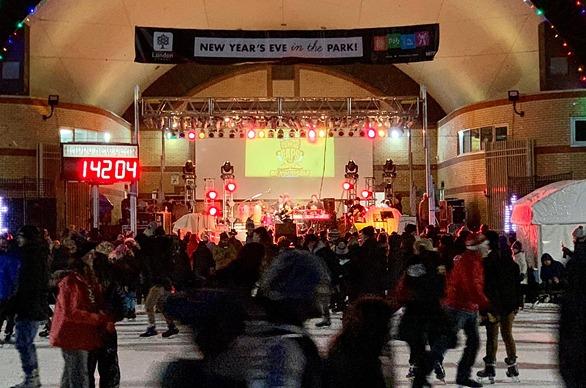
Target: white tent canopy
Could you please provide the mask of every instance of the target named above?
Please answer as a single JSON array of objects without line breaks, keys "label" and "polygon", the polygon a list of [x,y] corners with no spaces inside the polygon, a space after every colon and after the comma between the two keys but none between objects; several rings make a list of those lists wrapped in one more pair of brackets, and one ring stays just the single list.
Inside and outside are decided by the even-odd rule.
[{"label": "white tent canopy", "polygon": [[561,250],[561,244],[572,247],[572,240],[571,233],[577,226],[586,224],[586,180],[575,180],[573,181],[561,181],[543,187],[518,200],[514,206],[511,217],[512,223],[517,226],[517,237],[522,242],[526,252],[533,257],[538,258],[545,253],[549,253],[554,259],[563,261]]},{"label": "white tent canopy", "polygon": [[526,196],[518,200],[514,206],[511,218],[513,223],[517,225],[526,225],[533,224],[540,225],[545,224],[549,225],[554,224],[574,224],[581,223],[586,221],[586,180],[576,180],[572,181],[562,181],[550,184],[534,191]]}]

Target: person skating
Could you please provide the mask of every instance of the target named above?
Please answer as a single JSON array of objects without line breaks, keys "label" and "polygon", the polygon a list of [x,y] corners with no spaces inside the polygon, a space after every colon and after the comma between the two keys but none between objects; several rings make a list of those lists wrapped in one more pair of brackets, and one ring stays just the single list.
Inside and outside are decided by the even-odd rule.
[{"label": "person skating", "polygon": [[[470,234],[466,240],[466,250],[454,259],[454,266],[448,277],[446,288],[446,296],[444,304],[456,325],[456,330],[463,330],[466,337],[465,347],[461,358],[458,364],[456,382],[459,386],[474,387],[482,387],[482,384],[469,378],[476,358],[480,344],[477,321],[478,309],[485,309],[488,305],[488,300],[484,292],[484,274],[482,258],[482,249],[484,242],[483,236]],[[435,362],[441,364],[443,360],[443,356],[448,348],[447,344],[440,340],[432,344],[432,353],[438,358]]]},{"label": "person skating", "polygon": [[179,331],[173,320],[169,317],[165,315],[164,308],[165,301],[172,291],[172,284],[169,278],[165,278],[158,282],[152,287],[150,289],[145,302],[145,308],[148,318],[148,326],[145,332],[140,335],[142,338],[159,335],[156,329],[156,319],[155,315],[156,311],[162,313],[165,319],[167,326],[167,331],[162,333],[162,338],[167,338],[179,333]]},{"label": "person skating", "polygon": [[47,258],[49,254],[49,248],[42,238],[39,230],[35,226],[27,225],[21,228],[16,236],[18,251],[22,265],[19,280],[19,284],[14,303],[16,339],[16,347],[19,352],[24,374],[24,381],[12,388],[32,388],[41,386],[36,348],[34,344],[34,339],[38,331],[39,323],[47,319],[47,305],[48,279]]},{"label": "person skating", "polygon": [[408,343],[411,351],[410,361],[414,367],[413,388],[432,387],[427,378],[433,369],[435,359],[439,359],[426,349],[428,343],[444,342],[447,347],[454,347],[456,343],[455,333],[452,321],[443,308],[440,302],[444,295],[444,276],[438,266],[437,252],[434,252],[431,241],[422,238],[415,243],[415,255],[409,259],[405,273],[401,279],[395,292],[395,296],[398,306],[404,306],[404,312],[399,327],[399,338]]},{"label": "person skating", "polygon": [[566,264],[567,284],[567,289],[561,300],[561,306],[559,328],[559,348],[558,352],[560,372],[567,388],[573,388],[586,387],[586,286],[586,233],[581,225],[573,231],[574,250],[563,248],[564,255],[571,258]]},{"label": "person skating", "polygon": [[357,387],[384,388],[388,386],[383,373],[380,358],[383,347],[389,338],[389,325],[393,310],[386,300],[378,297],[368,297],[359,299],[350,306],[343,320],[343,328],[333,341],[328,352],[326,363],[326,388],[353,388]]},{"label": "person skating", "polygon": [[516,360],[517,360],[516,346],[512,331],[513,322],[519,306],[520,292],[520,281],[521,277],[519,267],[514,261],[510,249],[500,249],[499,242],[499,235],[493,231],[488,231],[486,235],[489,245],[489,252],[484,261],[484,289],[490,303],[489,308],[482,313],[487,333],[486,354],[484,358],[485,368],[476,374],[479,378],[494,382],[499,330],[505,344],[507,356],[505,360],[507,367],[506,375],[517,382],[519,374]]},{"label": "person skating", "polygon": [[95,252],[91,251],[82,257],[75,260],[71,265],[72,271],[64,276],[58,285],[59,289],[55,309],[54,317],[49,339],[52,346],[61,348],[64,361],[64,366],[60,388],[90,388],[88,362],[89,352],[99,348],[103,346],[103,336],[107,333],[111,333],[115,330],[112,320],[99,308],[102,304],[102,296],[92,268],[95,256]]}]

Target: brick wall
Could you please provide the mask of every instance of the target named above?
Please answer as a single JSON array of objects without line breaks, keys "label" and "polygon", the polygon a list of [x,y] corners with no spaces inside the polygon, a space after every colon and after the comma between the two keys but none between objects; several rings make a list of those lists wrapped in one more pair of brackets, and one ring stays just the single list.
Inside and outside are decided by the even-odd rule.
[{"label": "brick wall", "polygon": [[486,184],[486,175],[484,153],[457,156],[457,132],[464,129],[503,124],[508,124],[508,139],[513,140],[535,139],[535,157],[534,164],[535,174],[541,176],[572,172],[575,179],[586,179],[586,171],[583,167],[586,162],[586,147],[570,147],[570,117],[586,116],[586,91],[570,91],[566,92],[543,93],[522,97],[516,108],[525,112],[524,118],[514,114],[512,104],[505,100],[489,101],[461,108],[451,113],[439,122],[438,151],[438,181],[445,181],[446,195],[466,199],[469,215],[486,220],[487,205],[482,186]]},{"label": "brick wall", "polygon": [[[0,167],[0,178],[8,178],[35,177],[39,176],[37,169],[39,155],[37,151],[40,144],[59,146],[59,128],[77,128],[109,132],[111,136],[111,142],[128,142],[130,138],[130,126],[126,121],[111,113],[95,107],[64,103],[60,103],[55,110],[53,117],[47,120],[42,120],[42,115],[47,113],[46,100],[26,97],[10,97],[0,96]],[[65,206],[64,186],[60,180],[59,163],[51,163],[46,165],[41,177],[54,180],[56,189],[58,226],[63,227],[66,223],[64,218]],[[108,196],[117,206],[112,217],[116,220],[120,213],[119,200],[123,192],[123,185],[117,185],[109,188]]]}]

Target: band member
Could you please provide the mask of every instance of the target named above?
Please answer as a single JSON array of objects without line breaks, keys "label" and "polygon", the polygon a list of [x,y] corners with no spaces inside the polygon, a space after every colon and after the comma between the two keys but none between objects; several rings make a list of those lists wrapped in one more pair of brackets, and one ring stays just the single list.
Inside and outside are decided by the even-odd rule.
[{"label": "band member", "polygon": [[360,198],[356,197],[353,204],[350,208],[348,213],[353,220],[353,222],[364,222],[364,218],[366,214],[366,208],[362,205],[360,203]]},{"label": "band member", "polygon": [[306,206],[306,209],[313,210],[323,210],[324,208],[323,202],[320,200],[319,200],[317,195],[315,194],[314,193],[311,197],[311,199]]},{"label": "band member", "polygon": [[279,196],[278,200],[277,207],[275,214],[276,218],[282,221],[289,219],[292,213],[293,209],[292,203],[287,193]]}]

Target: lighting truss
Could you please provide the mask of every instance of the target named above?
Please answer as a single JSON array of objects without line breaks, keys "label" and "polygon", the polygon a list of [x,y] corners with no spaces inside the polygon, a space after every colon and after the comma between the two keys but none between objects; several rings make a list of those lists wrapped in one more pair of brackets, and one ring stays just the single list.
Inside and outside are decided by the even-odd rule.
[{"label": "lighting truss", "polygon": [[178,98],[164,97],[152,98],[141,99],[141,114],[143,122],[147,127],[170,130],[204,129],[208,131],[239,130],[248,127],[265,128],[269,129],[286,128],[299,131],[318,126],[337,130],[343,128],[356,130],[365,125],[372,126],[377,122],[379,126],[395,121],[412,122],[419,117],[419,97],[326,98]]}]

